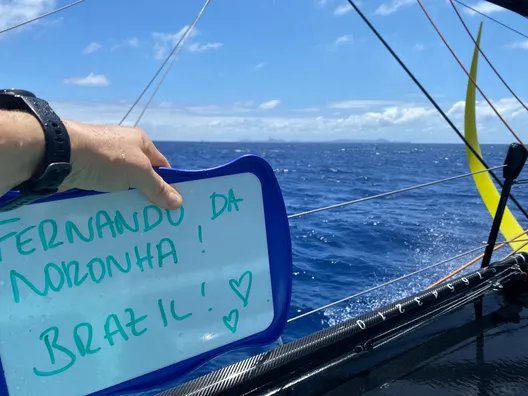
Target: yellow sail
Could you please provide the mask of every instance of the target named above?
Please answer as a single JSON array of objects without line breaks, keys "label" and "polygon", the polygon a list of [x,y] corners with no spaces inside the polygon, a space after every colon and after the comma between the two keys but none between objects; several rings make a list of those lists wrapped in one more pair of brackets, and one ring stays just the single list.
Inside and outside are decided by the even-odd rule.
[{"label": "yellow sail", "polygon": [[[465,137],[473,149],[483,158],[477,134],[476,119],[476,87],[469,78],[466,96],[465,108],[464,131]],[[492,217],[494,218],[500,195],[488,172],[477,174],[472,176],[481,197]],[[522,228],[516,219],[508,208],[506,208],[501,224],[500,231],[506,240],[517,239],[525,239]],[[481,22],[472,61],[470,74],[475,83],[477,80],[477,72],[479,53],[479,49],[482,30],[482,24]],[[466,152],[471,173],[485,169],[485,168],[473,153],[466,146]],[[512,249],[522,251],[528,251],[528,246],[523,246],[524,242],[512,242],[508,243]]]}]

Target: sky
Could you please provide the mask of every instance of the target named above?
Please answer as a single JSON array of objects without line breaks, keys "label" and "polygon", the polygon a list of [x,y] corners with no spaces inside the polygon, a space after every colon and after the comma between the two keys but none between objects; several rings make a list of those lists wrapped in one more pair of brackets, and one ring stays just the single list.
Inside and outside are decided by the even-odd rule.
[{"label": "sky", "polygon": [[[460,140],[345,0],[212,0],[190,36],[139,125],[154,140],[228,141],[278,139],[308,141],[323,141],[339,139],[384,139],[425,143],[456,143]],[[5,87],[26,89],[47,100],[62,118],[93,123],[118,124],[204,4],[202,0],[86,0],[80,4],[0,36],[0,82]],[[467,77],[443,44],[415,0],[361,0],[356,3],[453,121],[462,129]],[[461,14],[475,36],[483,20],[482,49],[517,95],[524,99],[527,93],[528,40],[517,34],[459,5]],[[528,139],[528,114],[481,58],[478,79],[479,85],[505,119],[522,138]],[[448,0],[423,0],[424,5],[466,67],[470,66],[473,45]],[[68,4],[71,0],[0,0],[0,30]],[[515,140],[480,95],[477,107],[478,132],[482,143],[509,143]],[[528,35],[528,22],[519,15],[480,0],[466,0],[466,4]],[[125,125],[133,125],[155,85],[126,120]]]}]

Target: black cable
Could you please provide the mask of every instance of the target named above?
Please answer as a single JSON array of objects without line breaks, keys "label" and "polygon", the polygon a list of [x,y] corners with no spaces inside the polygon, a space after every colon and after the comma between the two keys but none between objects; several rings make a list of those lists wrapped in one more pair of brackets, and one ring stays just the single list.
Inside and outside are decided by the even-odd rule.
[{"label": "black cable", "polygon": [[464,3],[458,0],[452,0],[459,4],[471,10],[476,13],[480,14],[480,15],[485,17],[510,30],[522,36],[523,37],[528,39],[528,35],[525,34],[501,22],[483,13]]},{"label": "black cable", "polygon": [[[444,111],[440,107],[437,103],[409,69],[376,29],[356,5],[353,0],[347,0],[360,17],[367,25],[385,47],[389,51],[393,57],[404,70],[444,119],[464,143],[469,150],[470,150],[485,168],[490,168],[483,159],[469,143],[462,133],[458,129]],[[528,214],[514,196],[510,195],[511,199],[526,218],[528,219]],[[503,189],[504,185],[494,172],[490,170],[489,173]]]}]

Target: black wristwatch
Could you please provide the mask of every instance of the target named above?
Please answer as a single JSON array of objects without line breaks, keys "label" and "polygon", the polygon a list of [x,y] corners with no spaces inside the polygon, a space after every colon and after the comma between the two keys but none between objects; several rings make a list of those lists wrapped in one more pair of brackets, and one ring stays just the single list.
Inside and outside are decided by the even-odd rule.
[{"label": "black wristwatch", "polygon": [[56,193],[58,188],[71,171],[70,159],[71,155],[70,139],[65,126],[46,101],[38,98],[33,93],[24,90],[6,89],[0,89],[0,110],[14,110],[26,112],[34,116],[41,124],[45,138],[45,149],[43,161],[34,172],[31,178],[12,189],[21,192],[14,198],[0,204],[0,212],[8,211]]}]

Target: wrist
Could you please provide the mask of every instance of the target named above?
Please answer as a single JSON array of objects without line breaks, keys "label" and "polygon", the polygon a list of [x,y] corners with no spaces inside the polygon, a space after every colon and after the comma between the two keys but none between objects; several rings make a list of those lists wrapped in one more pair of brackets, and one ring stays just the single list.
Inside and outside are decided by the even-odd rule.
[{"label": "wrist", "polygon": [[3,168],[9,171],[5,174],[2,183],[8,184],[15,186],[31,178],[41,162],[43,161],[45,149],[45,140],[43,128],[39,122],[33,115],[19,111],[10,111],[0,110],[0,146]]},{"label": "wrist", "polygon": [[69,134],[71,153],[70,163],[73,165],[70,173],[67,177],[64,182],[65,185],[70,185],[74,184],[80,170],[78,164],[78,157],[83,155],[83,153],[89,150],[88,146],[93,138],[93,136],[84,132],[83,128],[83,124],[69,120],[61,120]]},{"label": "wrist", "polygon": [[3,168],[0,172],[1,191],[12,189],[20,190],[20,194],[0,204],[0,212],[9,211],[28,204],[40,199],[48,197],[58,192],[65,179],[71,172],[71,150],[69,134],[59,117],[45,100],[39,98],[29,91],[13,89],[0,90],[0,109],[8,111],[3,113],[4,120],[0,137],[5,156],[0,156],[0,164]]}]

